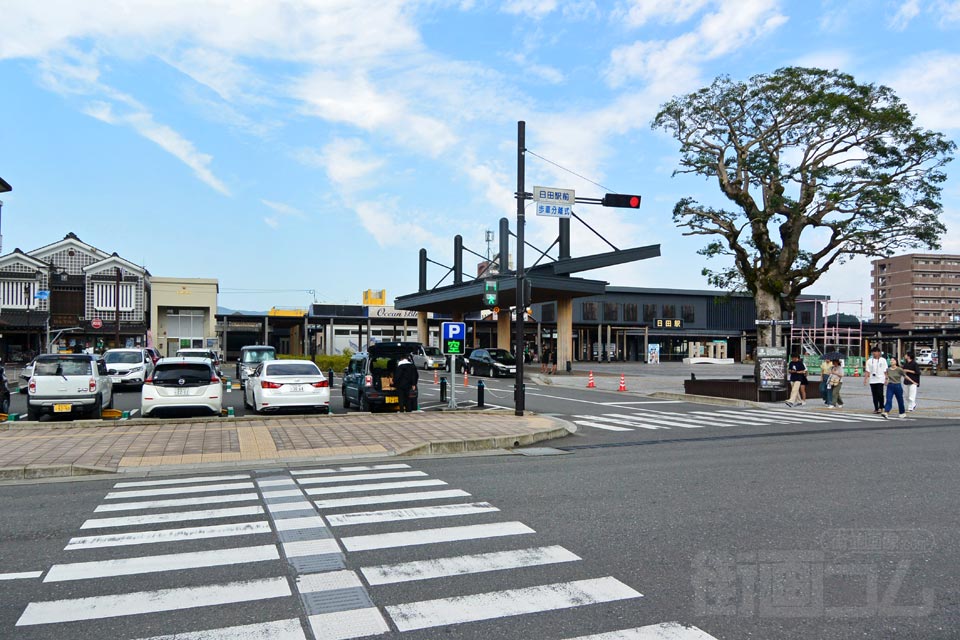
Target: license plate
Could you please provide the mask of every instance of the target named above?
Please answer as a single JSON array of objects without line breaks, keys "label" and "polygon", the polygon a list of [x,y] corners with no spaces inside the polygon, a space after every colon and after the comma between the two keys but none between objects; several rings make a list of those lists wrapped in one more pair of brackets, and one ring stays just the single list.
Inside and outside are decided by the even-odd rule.
[{"label": "license plate", "polygon": [[57,413],[71,412],[72,408],[72,404],[61,403],[59,404],[54,404],[54,412]]},{"label": "license plate", "polygon": [[385,399],[385,403],[388,404],[397,404],[399,400],[398,397],[392,396],[386,396]]},{"label": "license plate", "polygon": [[177,388],[175,391],[175,395],[180,396],[184,396],[189,395],[189,390],[187,389],[181,388]]},{"label": "license plate", "polygon": [[290,392],[293,393],[299,393],[303,392],[303,385],[289,385]]},{"label": "license plate", "polygon": [[111,376],[111,382],[115,384],[117,384],[121,382],[121,378],[118,376]]}]

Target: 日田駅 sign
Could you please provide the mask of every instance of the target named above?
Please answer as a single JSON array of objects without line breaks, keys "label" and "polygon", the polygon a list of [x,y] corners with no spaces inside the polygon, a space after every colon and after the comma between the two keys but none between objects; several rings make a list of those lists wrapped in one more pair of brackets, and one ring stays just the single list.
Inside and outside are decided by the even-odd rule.
[{"label": "\u65e5\u7530\u99c5 sign", "polygon": [[575,190],[550,187],[535,186],[533,189],[533,198],[537,206],[536,215],[554,217],[571,217],[572,213],[572,206],[575,201]]}]

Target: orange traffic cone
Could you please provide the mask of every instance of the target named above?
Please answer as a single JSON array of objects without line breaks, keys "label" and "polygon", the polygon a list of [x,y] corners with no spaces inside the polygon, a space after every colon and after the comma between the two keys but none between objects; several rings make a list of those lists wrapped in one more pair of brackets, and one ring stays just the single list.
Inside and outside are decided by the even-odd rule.
[{"label": "orange traffic cone", "polygon": [[625,375],[621,373],[619,388],[616,390],[619,392],[623,392],[627,391],[625,383]]},{"label": "orange traffic cone", "polygon": [[433,379],[434,384],[439,384],[439,381],[438,374],[437,370],[434,370],[434,381]]},{"label": "orange traffic cone", "polygon": [[465,368],[463,378],[463,385],[466,387],[469,383],[468,378],[468,374]]},{"label": "orange traffic cone", "polygon": [[587,387],[591,389],[596,388],[594,377],[594,375],[592,371],[589,372],[589,377]]}]

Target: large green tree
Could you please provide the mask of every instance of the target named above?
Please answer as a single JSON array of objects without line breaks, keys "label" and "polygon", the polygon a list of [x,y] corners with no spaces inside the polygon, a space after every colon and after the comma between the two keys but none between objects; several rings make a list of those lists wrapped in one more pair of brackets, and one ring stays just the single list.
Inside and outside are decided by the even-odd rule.
[{"label": "large green tree", "polygon": [[783,311],[793,311],[797,298],[832,266],[856,256],[881,256],[908,248],[939,248],[939,239],[946,229],[939,219],[945,166],[951,159],[956,146],[941,134],[916,126],[914,116],[892,90],[884,86],[858,83],[847,73],[811,68],[788,67],[741,82],[724,76],[694,93],[674,98],[662,106],[651,127],[667,131],[680,142],[681,160],[674,174],[695,174],[716,180],[721,192],[732,204],[724,209],[705,206],[690,198],[682,198],[674,208],[673,219],[685,234],[713,237],[699,253],[707,257],[730,256],[733,262],[716,271],[705,268],[703,273],[714,287],[746,289],[754,296],[760,319],[779,319]]}]

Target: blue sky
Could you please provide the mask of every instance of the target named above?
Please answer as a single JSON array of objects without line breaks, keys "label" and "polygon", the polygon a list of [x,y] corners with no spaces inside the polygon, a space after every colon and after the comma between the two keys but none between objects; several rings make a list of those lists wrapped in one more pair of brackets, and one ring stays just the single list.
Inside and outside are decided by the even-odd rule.
[{"label": "blue sky", "polygon": [[[672,204],[685,195],[721,205],[715,184],[694,177],[670,177],[679,157],[676,143],[648,126],[659,105],[725,74],[741,79],[791,64],[838,68],[864,81],[888,84],[906,101],[924,125],[956,138],[960,123],[960,1],[627,0],[614,2],[571,0],[446,1],[354,0],[141,0],[8,0],[0,27],[0,173],[15,189],[3,197],[3,250],[36,248],[74,231],[82,240],[145,265],[156,276],[218,277],[223,306],[247,309],[304,305],[317,301],[356,304],[365,288],[387,289],[390,299],[416,289],[418,250],[424,246],[437,262],[450,263],[455,233],[474,251],[485,252],[484,229],[496,230],[500,216],[514,217],[516,121],[527,121],[527,147],[590,181],[529,156],[526,184],[575,188],[578,195],[598,197],[606,190],[644,195],[640,211],[581,206],[577,212],[620,247],[661,243],[662,258],[587,274],[621,286],[705,288],[698,238],[684,238],[671,221]],[[812,292],[869,304],[869,262],[860,259],[831,271]],[[946,250],[960,253],[960,165],[953,164],[945,191]],[[557,234],[555,220],[528,216],[527,239],[545,249]],[[604,244],[574,221],[573,254],[582,255],[605,250]],[[435,267],[428,276],[432,286],[444,273]]]}]

